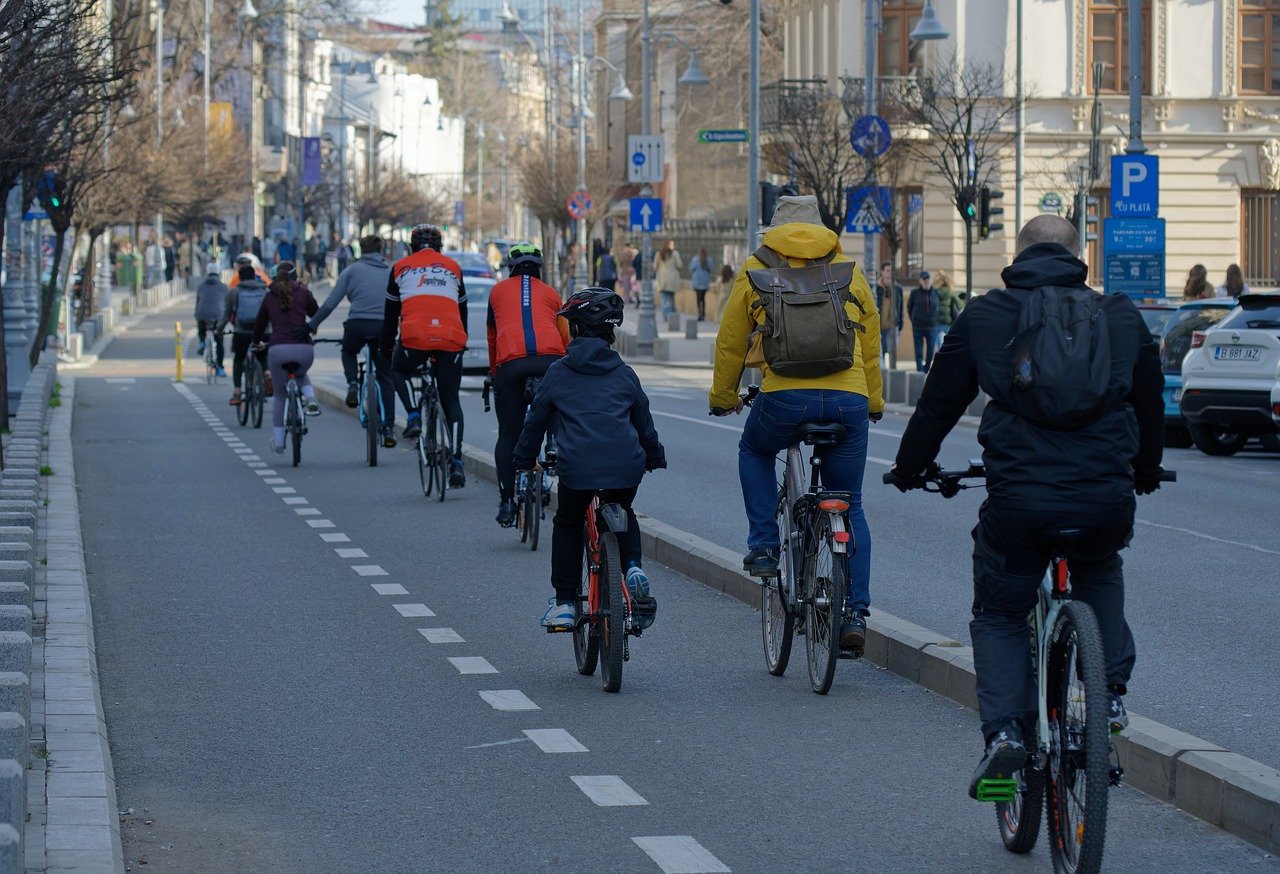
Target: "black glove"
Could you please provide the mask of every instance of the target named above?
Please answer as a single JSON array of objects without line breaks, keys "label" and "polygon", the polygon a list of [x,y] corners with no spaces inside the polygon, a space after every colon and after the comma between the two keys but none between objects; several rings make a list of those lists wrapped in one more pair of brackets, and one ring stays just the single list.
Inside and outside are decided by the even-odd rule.
[{"label": "black glove", "polygon": [[1134,485],[1136,494],[1140,496],[1150,494],[1158,490],[1161,486],[1161,476],[1164,468],[1158,467],[1153,469],[1139,470],[1134,470]]},{"label": "black glove", "polygon": [[883,411],[879,412],[869,413],[868,418],[871,423],[878,423],[882,420],[883,416]]},{"label": "black glove", "polygon": [[909,474],[903,473],[896,465],[884,477],[885,482],[894,486],[902,493],[923,487],[927,481],[925,471]]},{"label": "black glove", "polygon": [[658,469],[666,469],[668,465],[665,458],[665,454],[659,456],[646,459],[646,472],[651,472]]}]

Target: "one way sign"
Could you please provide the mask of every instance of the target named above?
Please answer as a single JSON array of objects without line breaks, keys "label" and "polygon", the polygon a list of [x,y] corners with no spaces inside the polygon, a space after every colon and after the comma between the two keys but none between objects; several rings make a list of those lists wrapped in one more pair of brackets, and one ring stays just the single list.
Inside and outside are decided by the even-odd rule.
[{"label": "one way sign", "polygon": [[636,197],[630,199],[630,227],[633,232],[660,232],[663,221],[663,201],[659,198],[650,198]]}]

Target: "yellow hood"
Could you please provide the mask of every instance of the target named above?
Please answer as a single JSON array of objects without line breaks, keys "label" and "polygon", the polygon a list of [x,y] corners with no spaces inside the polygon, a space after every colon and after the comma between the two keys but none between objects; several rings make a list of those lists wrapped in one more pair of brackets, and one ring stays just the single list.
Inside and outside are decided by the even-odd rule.
[{"label": "yellow hood", "polygon": [[791,258],[815,259],[823,257],[834,250],[839,251],[839,238],[834,232],[822,226],[798,222],[784,224],[766,231],[763,240],[764,245],[784,256]]}]

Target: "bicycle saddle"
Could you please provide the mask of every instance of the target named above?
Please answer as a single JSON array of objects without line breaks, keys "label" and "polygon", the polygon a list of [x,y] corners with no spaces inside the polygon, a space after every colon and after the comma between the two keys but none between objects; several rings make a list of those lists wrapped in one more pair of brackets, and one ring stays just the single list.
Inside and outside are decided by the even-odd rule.
[{"label": "bicycle saddle", "polygon": [[794,442],[802,442],[807,445],[813,446],[822,445],[833,445],[840,442],[846,435],[846,430],[843,425],[836,423],[819,424],[813,423],[804,423],[797,427],[793,435]]},{"label": "bicycle saddle", "polygon": [[1060,555],[1083,543],[1094,533],[1091,529],[1074,526],[1064,526],[1047,529],[1041,533],[1039,540],[1052,551]]},{"label": "bicycle saddle", "polygon": [[300,362],[287,362],[282,365],[283,370],[288,374],[292,374],[296,373],[300,366]]}]

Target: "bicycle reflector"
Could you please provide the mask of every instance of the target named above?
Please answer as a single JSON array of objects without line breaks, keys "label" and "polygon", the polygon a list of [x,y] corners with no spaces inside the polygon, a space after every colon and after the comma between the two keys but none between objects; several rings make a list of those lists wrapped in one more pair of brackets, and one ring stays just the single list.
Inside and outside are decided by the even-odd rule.
[{"label": "bicycle reflector", "polygon": [[840,499],[826,499],[819,502],[820,509],[829,512],[845,512],[849,507],[848,502]]},{"label": "bicycle reflector", "polygon": [[847,531],[838,531],[833,533],[833,539],[838,543],[848,543],[850,540],[850,533]]}]

